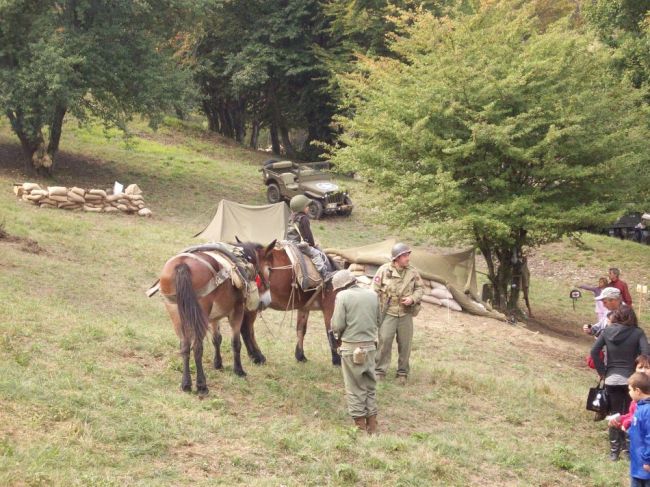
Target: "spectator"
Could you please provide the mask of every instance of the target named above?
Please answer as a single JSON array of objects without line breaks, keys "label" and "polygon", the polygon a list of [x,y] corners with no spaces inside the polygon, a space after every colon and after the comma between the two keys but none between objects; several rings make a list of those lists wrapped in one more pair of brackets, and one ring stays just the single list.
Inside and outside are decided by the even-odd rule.
[{"label": "spectator", "polygon": [[620,290],[624,303],[628,305],[628,306],[632,306],[632,299],[630,294],[626,283],[620,279],[620,270],[617,268],[609,268],[609,275],[610,281],[608,286],[616,288]]},{"label": "spectator", "polygon": [[[583,285],[577,286],[581,289],[584,289],[593,292],[596,299],[600,295],[601,291],[607,286],[608,282],[607,278],[601,276],[597,287],[587,285]],[[601,300],[595,300],[595,310],[597,317],[597,322],[601,322],[605,318],[606,318],[609,311],[606,309]]]},{"label": "spectator", "polygon": [[629,378],[629,394],[633,400],[637,402],[637,408],[629,431],[631,440],[630,461],[631,487],[650,487],[650,379],[646,374],[640,373],[636,373]]},{"label": "spectator", "polygon": [[[621,306],[610,315],[611,324],[602,331],[591,350],[591,356],[599,375],[604,381],[608,396],[608,416],[617,413],[622,415],[628,412],[631,402],[627,386],[627,380],[635,369],[635,359],[641,354],[650,355],[650,348],[644,331],[638,327],[637,319],[633,309],[627,306]],[[617,461],[626,444],[625,431],[609,426],[610,460]],[[611,288],[605,288],[600,296],[612,294]],[[600,352],[606,346],[605,356],[606,364],[600,356]]]}]

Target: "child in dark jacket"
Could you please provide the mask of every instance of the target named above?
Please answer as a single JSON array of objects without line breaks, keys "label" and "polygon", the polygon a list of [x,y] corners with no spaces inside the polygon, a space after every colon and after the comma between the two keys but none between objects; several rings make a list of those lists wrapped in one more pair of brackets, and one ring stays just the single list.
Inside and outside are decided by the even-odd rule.
[{"label": "child in dark jacket", "polygon": [[642,373],[634,373],[628,380],[628,386],[631,399],[637,402],[637,408],[635,412],[629,429],[630,445],[630,465],[631,487],[650,487],[650,377]]}]

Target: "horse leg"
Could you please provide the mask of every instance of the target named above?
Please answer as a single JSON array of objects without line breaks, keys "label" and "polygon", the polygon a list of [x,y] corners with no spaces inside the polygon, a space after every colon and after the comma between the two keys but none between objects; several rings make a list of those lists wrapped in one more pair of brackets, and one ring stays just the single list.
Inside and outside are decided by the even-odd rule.
[{"label": "horse leg", "polygon": [[252,360],[254,364],[263,364],[266,362],[266,358],[262,353],[256,341],[254,331],[254,325],[256,317],[256,312],[245,312],[242,323],[241,334],[249,356]]},{"label": "horse leg", "polygon": [[220,347],[222,342],[222,336],[220,332],[220,324],[218,320],[213,320],[210,322],[212,330],[212,342],[215,350],[214,359],[214,368],[218,370],[223,369],[223,364],[221,355],[220,351]]},{"label": "horse leg", "polygon": [[193,345],[194,351],[194,357],[195,361],[197,378],[196,380],[197,392],[201,395],[206,395],[208,392],[207,384],[202,362],[203,352],[203,340],[196,340]]},{"label": "horse leg", "polygon": [[297,313],[297,322],[296,326],[297,336],[297,342],[295,350],[295,357],[297,361],[306,363],[307,359],[304,353],[304,338],[306,333],[307,327],[307,323],[309,315],[309,311],[300,309]]},{"label": "horse leg", "polygon": [[246,376],[246,372],[243,369],[241,362],[241,331],[244,312],[244,305],[240,302],[235,308],[229,318],[232,331],[232,341],[231,339],[234,363],[234,373],[239,376],[242,377]]},{"label": "horse leg", "polygon": [[179,348],[183,363],[183,368],[181,386],[181,390],[185,392],[191,392],[192,388],[192,382],[189,363],[189,360],[191,348],[190,338],[185,335],[180,316],[176,305],[166,303],[165,306],[169,314],[173,324],[176,335],[179,337]]},{"label": "horse leg", "polygon": [[181,390],[185,392],[191,392],[192,388],[192,381],[191,377],[189,361],[191,348],[190,341],[184,337],[180,342],[180,352],[183,362],[183,369],[181,386]]},{"label": "horse leg", "polygon": [[331,320],[333,315],[334,305],[334,293],[324,295],[322,300],[322,304],[325,327],[331,354],[332,364],[336,366],[341,366],[341,357],[337,351],[338,345],[337,341],[331,328]]}]

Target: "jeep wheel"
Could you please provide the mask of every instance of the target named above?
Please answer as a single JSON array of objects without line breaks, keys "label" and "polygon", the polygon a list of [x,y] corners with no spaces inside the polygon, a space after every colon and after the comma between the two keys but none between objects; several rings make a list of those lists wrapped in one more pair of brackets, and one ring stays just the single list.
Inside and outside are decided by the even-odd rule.
[{"label": "jeep wheel", "polygon": [[268,185],[267,190],[267,199],[271,204],[277,203],[281,201],[281,195],[280,190],[277,184],[273,183],[272,183]]},{"label": "jeep wheel", "polygon": [[349,196],[345,196],[343,204],[350,207],[348,208],[347,208],[339,210],[339,215],[344,216],[349,216],[352,212],[352,201]]},{"label": "jeep wheel", "polygon": [[308,207],[307,211],[307,215],[308,215],[310,219],[316,220],[320,219],[323,213],[323,206],[321,202],[317,200],[312,200]]}]

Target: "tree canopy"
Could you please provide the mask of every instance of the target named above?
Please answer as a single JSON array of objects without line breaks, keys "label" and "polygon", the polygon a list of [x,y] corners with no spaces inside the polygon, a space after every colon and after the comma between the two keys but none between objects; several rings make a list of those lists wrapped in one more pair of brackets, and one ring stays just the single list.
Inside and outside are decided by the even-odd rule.
[{"label": "tree canopy", "polygon": [[64,116],[71,112],[79,121],[93,115],[110,125],[123,127],[134,113],[149,115],[154,120],[180,98],[186,76],[172,60],[169,41],[187,12],[183,2],[172,0],[114,1],[84,0],[53,1],[49,0],[6,0],[0,3],[0,105],[20,140],[26,156],[26,167],[50,169],[59,144]]},{"label": "tree canopy", "polygon": [[571,23],[571,16],[542,26],[531,2],[484,2],[475,13],[459,13],[454,17],[437,18],[426,12],[417,16],[405,35],[392,44],[393,58],[362,59],[359,73],[343,80],[352,115],[338,118],[344,131],[340,146],[332,151],[333,162],[344,168],[359,171],[372,181],[381,196],[383,217],[398,226],[416,226],[427,235],[444,235],[476,244],[486,259],[498,306],[515,308],[519,289],[510,287],[526,248],[550,241],[574,231],[600,225],[631,196],[624,187],[634,179],[647,178],[648,106],[643,104],[643,94],[611,69],[613,50]]}]

